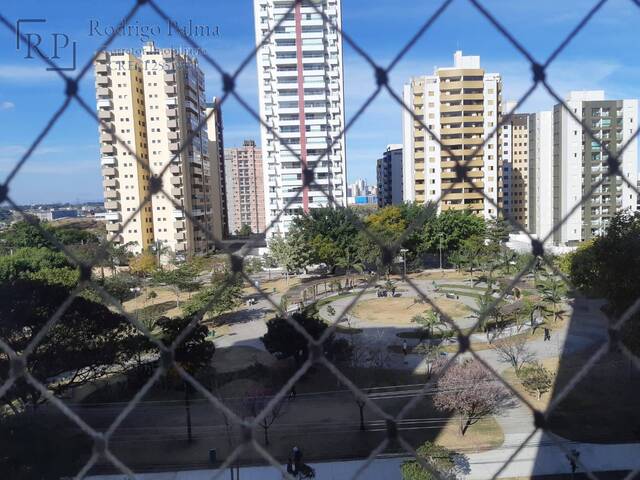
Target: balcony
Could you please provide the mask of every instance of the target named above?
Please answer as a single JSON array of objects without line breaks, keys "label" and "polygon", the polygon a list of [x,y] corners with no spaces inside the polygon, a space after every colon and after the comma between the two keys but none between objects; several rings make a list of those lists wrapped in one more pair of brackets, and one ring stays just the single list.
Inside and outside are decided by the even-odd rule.
[{"label": "balcony", "polygon": [[117,223],[107,223],[106,228],[107,231],[110,232],[118,232],[120,229],[120,225]]},{"label": "balcony", "polygon": [[119,192],[116,190],[105,190],[104,195],[105,199],[113,200],[115,199],[119,199]]},{"label": "balcony", "polygon": [[110,99],[99,99],[98,98],[97,103],[98,108],[111,108],[112,104]]},{"label": "balcony", "polygon": [[116,158],[113,156],[103,156],[105,157],[101,157],[101,166],[112,166],[116,164]]},{"label": "balcony", "polygon": [[118,223],[121,219],[121,214],[118,212],[108,212],[105,217],[109,221],[118,221]]},{"label": "balcony", "polygon": [[178,112],[176,108],[173,108],[167,107],[166,112],[167,117],[170,118],[176,118]]},{"label": "balcony", "polygon": [[116,179],[107,179],[103,180],[103,187],[108,188],[118,188],[119,184],[118,180]]},{"label": "balcony", "polygon": [[111,85],[110,80],[110,78],[106,75],[98,75],[96,78],[96,85],[104,87],[109,86]]},{"label": "balcony", "polygon": [[100,141],[104,143],[112,143],[115,141],[115,137],[114,134],[106,132],[102,132],[100,135]]},{"label": "balcony", "polygon": [[120,208],[120,202],[118,201],[105,201],[104,204],[104,208],[107,210],[119,210]]},{"label": "balcony", "polygon": [[98,74],[108,74],[110,70],[110,68],[108,64],[103,63],[99,63],[95,65],[95,72]]},{"label": "balcony", "polygon": [[173,213],[173,217],[176,218],[185,218],[184,212],[181,210],[174,210]]},{"label": "balcony", "polygon": [[182,185],[182,178],[180,177],[172,177],[171,180],[171,184],[175,186],[178,186]]},{"label": "balcony", "polygon": [[180,175],[182,174],[182,170],[180,165],[171,164],[169,169],[171,173],[176,175]]},{"label": "balcony", "polygon": [[111,95],[111,89],[110,89],[106,87],[99,87],[96,89],[96,93],[98,97],[110,97]]},{"label": "balcony", "polygon": [[182,197],[183,195],[183,193],[182,188],[174,187],[171,190],[171,194],[176,197]]},{"label": "balcony", "polygon": [[109,177],[113,177],[117,176],[117,169],[112,167],[105,167],[107,168],[103,168],[102,171],[103,176]]},{"label": "balcony", "polygon": [[106,145],[102,145],[100,149],[101,153],[102,154],[108,156],[115,154],[115,149],[113,145],[112,144],[108,144]]},{"label": "balcony", "polygon": [[175,229],[178,230],[184,229],[186,228],[186,224],[184,220],[178,220],[180,221],[175,221],[174,224],[173,223]]},{"label": "balcony", "polygon": [[100,120],[107,121],[112,121],[113,119],[113,114],[111,111],[107,110],[99,110],[98,113],[98,117]]}]

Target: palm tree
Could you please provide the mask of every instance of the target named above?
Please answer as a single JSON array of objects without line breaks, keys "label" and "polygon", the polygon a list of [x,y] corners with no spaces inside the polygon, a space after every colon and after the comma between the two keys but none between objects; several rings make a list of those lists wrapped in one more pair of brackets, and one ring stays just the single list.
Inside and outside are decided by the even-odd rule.
[{"label": "palm tree", "polygon": [[562,311],[557,308],[562,302],[564,291],[564,286],[560,280],[554,275],[547,275],[545,279],[538,283],[537,288],[541,295],[543,300],[548,303],[551,304],[553,317],[554,322],[561,317]]},{"label": "palm tree", "polygon": [[336,260],[336,265],[344,269],[346,274],[346,284],[349,285],[351,272],[353,269],[360,273],[364,270],[364,265],[349,249],[345,249],[342,255]]},{"label": "palm tree", "polygon": [[431,338],[433,334],[433,328],[441,323],[439,315],[435,310],[429,309],[424,312],[424,314],[418,314],[413,317],[411,321],[420,325],[421,329],[420,342],[424,341],[423,340],[423,336],[422,334],[425,330],[428,338]]},{"label": "palm tree", "polygon": [[475,312],[476,318],[480,319],[479,326],[482,331],[487,331],[487,325],[489,320],[493,320],[497,324],[500,318],[500,301],[498,304],[494,305],[496,298],[493,296],[491,288],[488,288],[482,295],[478,297],[476,301],[477,305]]}]

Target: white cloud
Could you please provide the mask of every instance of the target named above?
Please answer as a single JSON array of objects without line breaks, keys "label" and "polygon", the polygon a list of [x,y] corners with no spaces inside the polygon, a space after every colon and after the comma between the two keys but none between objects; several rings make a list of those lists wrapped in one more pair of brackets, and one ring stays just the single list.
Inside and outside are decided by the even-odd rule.
[{"label": "white cloud", "polygon": [[2,101],[4,102],[0,102],[0,110],[12,110],[14,107],[15,109],[15,104],[13,102],[9,101]]}]

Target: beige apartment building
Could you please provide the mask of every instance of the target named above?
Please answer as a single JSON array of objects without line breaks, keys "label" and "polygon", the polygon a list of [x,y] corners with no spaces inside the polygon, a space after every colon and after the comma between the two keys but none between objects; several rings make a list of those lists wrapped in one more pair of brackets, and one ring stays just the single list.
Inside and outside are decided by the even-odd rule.
[{"label": "beige apartment building", "polygon": [[[530,214],[529,203],[534,200],[530,191],[530,140],[530,130],[531,114],[521,113],[523,114],[513,114],[510,118],[502,127],[503,179],[503,202],[505,215],[516,221],[523,227],[529,230],[531,223],[529,218]],[[508,105],[504,113],[508,113],[515,105]]]},{"label": "beige apartment building", "polygon": [[[133,215],[132,219],[115,239],[117,244],[128,244],[134,253],[151,246],[166,247],[181,258],[213,250],[215,244],[205,230],[219,237],[223,234],[224,203],[218,204],[213,200],[223,187],[224,176],[213,175],[209,154],[209,141],[205,119],[204,77],[195,59],[168,49],[157,49],[153,43],[147,43],[140,58],[124,52],[103,52],[96,58],[95,67],[98,116],[108,124],[100,126],[101,158],[108,232],[114,236],[126,220]],[[151,177],[160,177],[167,196],[161,192],[152,195],[150,202],[137,212],[142,201],[151,195],[149,184]],[[126,143],[131,152],[115,141],[115,134]],[[181,150],[182,143],[190,138],[190,143]],[[193,222],[184,212],[193,216]],[[201,122],[205,126],[198,131]]]},{"label": "beige apartment building", "polygon": [[[487,218],[496,217],[502,205],[502,170],[501,145],[497,134],[493,133],[501,118],[501,101],[502,81],[499,74],[485,72],[480,66],[480,56],[463,56],[461,50],[454,53],[454,67],[436,69],[433,75],[414,77],[404,88],[403,95],[405,103],[430,130],[433,136],[408,112],[403,111],[403,200],[421,203],[438,202],[439,211],[450,209],[468,209]],[[462,162],[466,163],[465,169],[466,179],[460,178],[455,167]],[[493,200],[494,205],[484,199],[482,193]],[[485,138],[490,138],[484,147],[479,149]],[[436,139],[440,139],[443,149]]]},{"label": "beige apartment building", "polygon": [[226,178],[229,232],[233,233],[239,230],[244,225],[248,225],[254,233],[263,233],[266,227],[265,221],[264,188],[262,154],[261,150],[253,140],[245,140],[242,147],[226,149],[224,153]]}]

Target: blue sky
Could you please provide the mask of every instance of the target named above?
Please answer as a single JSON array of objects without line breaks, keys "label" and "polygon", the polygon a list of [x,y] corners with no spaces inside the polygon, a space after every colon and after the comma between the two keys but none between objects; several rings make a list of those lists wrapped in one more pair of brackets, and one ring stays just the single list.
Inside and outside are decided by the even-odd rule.
[{"label": "blue sky", "polygon": [[[637,54],[640,9],[630,0],[610,0],[549,68],[548,79],[563,98],[570,89],[604,89],[608,98],[640,98],[640,65]],[[456,48],[470,55],[481,55],[483,69],[503,74],[505,101],[520,97],[532,83],[528,63],[467,0],[455,0],[390,74],[392,86],[398,92],[411,76],[433,72],[434,66],[449,66]],[[97,124],[74,102],[11,184],[11,197],[19,203],[102,199]],[[24,58],[26,51],[16,49],[14,35],[0,24],[0,180],[4,178],[63,101],[64,86],[56,73],[48,72],[40,61]],[[47,22],[27,27],[43,36],[45,48],[51,49],[50,33],[64,33],[77,44],[78,63],[84,63],[104,39],[104,27],[116,25],[134,1],[119,0],[98,3],[85,1],[41,2],[34,0],[11,1],[0,5],[0,13],[10,20],[42,18]],[[442,2],[433,0],[343,0],[343,29],[378,62],[386,65]],[[589,0],[481,0],[482,4],[498,18],[538,60],[543,61],[596,2]],[[254,45],[252,0],[192,0],[188,2],[159,1],[159,5],[180,24],[204,24],[219,28],[219,37],[194,38],[210,56],[232,72]],[[401,143],[401,108],[385,93],[380,94],[347,134],[347,166],[349,182],[361,177],[375,182],[375,160],[389,143]],[[345,98],[347,122],[376,86],[371,68],[345,43]],[[238,145],[246,138],[260,139],[257,121],[232,98],[223,107],[226,146]],[[174,34],[170,36],[165,22],[146,6],[128,25],[158,29],[151,37],[159,47],[185,48],[186,42]],[[238,78],[238,92],[257,109],[256,67],[252,61]],[[549,109],[556,102],[540,88],[519,111]],[[201,61],[206,77],[206,97],[222,94],[219,78],[212,67]],[[92,108],[95,104],[92,70],[81,83],[80,94]],[[134,35],[117,37],[112,48],[140,48],[143,41]],[[69,59],[61,53],[62,61]]]}]

